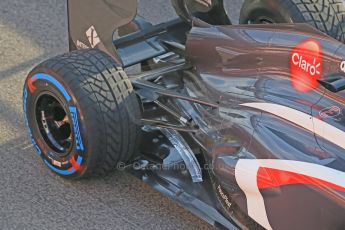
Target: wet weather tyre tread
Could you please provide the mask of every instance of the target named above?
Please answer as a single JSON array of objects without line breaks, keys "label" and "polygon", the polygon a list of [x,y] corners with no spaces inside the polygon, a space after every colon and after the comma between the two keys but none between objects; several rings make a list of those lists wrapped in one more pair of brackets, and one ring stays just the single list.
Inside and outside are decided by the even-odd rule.
[{"label": "wet weather tyre tread", "polygon": [[[262,3],[266,1],[265,0],[260,4],[257,5],[264,8],[268,11],[276,11],[274,10],[283,11],[290,16],[293,22],[297,23],[301,23],[305,22],[313,26],[323,32],[344,43],[345,41],[345,6],[343,0],[274,0],[274,1],[278,7],[275,9],[270,8],[267,3]],[[259,1],[246,0],[242,8],[241,12],[240,23],[247,23],[250,13],[247,8],[252,8],[251,4]],[[251,9],[252,12],[256,9]]]},{"label": "wet weather tyre tread", "polygon": [[51,71],[61,77],[67,89],[75,99],[77,107],[85,118],[79,122],[86,127],[82,136],[86,137],[88,145],[87,153],[88,157],[86,169],[82,176],[78,177],[99,176],[104,175],[115,168],[117,164],[127,162],[136,157],[140,139],[140,125],[137,123],[140,118],[140,108],[138,100],[133,90],[131,83],[123,69],[116,66],[114,60],[104,52],[94,49],[73,51],[45,61],[35,68],[32,72],[38,72],[42,70]]}]

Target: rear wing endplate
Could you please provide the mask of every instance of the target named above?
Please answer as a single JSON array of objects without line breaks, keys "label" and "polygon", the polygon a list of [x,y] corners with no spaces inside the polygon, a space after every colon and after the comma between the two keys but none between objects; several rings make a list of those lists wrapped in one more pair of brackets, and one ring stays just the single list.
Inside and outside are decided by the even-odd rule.
[{"label": "rear wing endplate", "polygon": [[136,15],[137,9],[137,0],[68,0],[68,13],[69,35],[70,50],[74,49],[97,48],[108,53],[110,55],[117,61],[121,63],[113,44],[113,34],[116,29],[131,22]]}]

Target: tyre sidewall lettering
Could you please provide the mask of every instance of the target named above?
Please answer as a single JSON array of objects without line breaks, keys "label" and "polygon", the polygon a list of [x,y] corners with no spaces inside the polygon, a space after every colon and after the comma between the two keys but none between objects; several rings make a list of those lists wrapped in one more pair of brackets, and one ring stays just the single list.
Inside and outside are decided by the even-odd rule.
[{"label": "tyre sidewall lettering", "polygon": [[[28,76],[24,89],[23,100],[24,120],[29,132],[29,135],[34,146],[37,152],[42,158],[45,164],[52,170],[61,175],[69,177],[82,172],[85,168],[83,163],[87,160],[85,138],[83,138],[83,128],[80,119],[81,114],[75,102],[76,101],[71,92],[63,83],[63,80],[56,74],[52,73],[52,71],[38,70]],[[62,104],[64,108],[68,113],[68,117],[71,122],[72,137],[73,141],[71,151],[65,159],[58,159],[54,156],[54,152],[43,140],[43,138],[39,130],[35,115],[35,105],[39,96],[46,92],[47,92],[55,96]],[[28,86],[28,82],[30,79],[35,87],[35,91],[31,92]],[[42,73],[50,78],[49,80],[45,79]],[[68,95],[70,99],[68,102]]]}]

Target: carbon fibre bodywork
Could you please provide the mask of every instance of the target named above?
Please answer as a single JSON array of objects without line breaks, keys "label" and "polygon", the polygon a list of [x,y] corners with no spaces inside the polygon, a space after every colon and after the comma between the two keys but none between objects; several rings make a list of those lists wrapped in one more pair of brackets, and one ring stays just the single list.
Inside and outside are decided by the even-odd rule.
[{"label": "carbon fibre bodywork", "polygon": [[[69,41],[70,49],[71,51],[74,47],[79,49],[88,47],[97,48],[111,55],[118,62],[120,61],[115,48],[113,45],[113,36],[114,30],[131,22],[136,15],[137,7],[137,1],[135,0],[118,1],[106,0],[97,1],[89,0],[67,0],[68,6]],[[97,33],[95,30],[97,27]]]},{"label": "carbon fibre bodywork", "polygon": [[[150,66],[150,71],[144,71],[137,75],[129,76],[135,90],[142,103],[143,115],[142,121],[144,136],[141,148],[142,156],[128,171],[161,192],[180,202],[184,206],[213,225],[233,229],[345,229],[345,94],[342,90],[345,86],[345,45],[307,25],[301,24],[212,26],[206,23],[192,26],[180,20],[153,27],[139,23],[133,31],[140,30],[110,42],[110,31],[128,23],[134,18],[135,2],[130,1],[120,7],[128,7],[126,15],[116,14],[121,20],[114,24],[114,10],[102,15],[104,22],[91,20],[83,22],[83,13],[76,10],[79,3],[70,4],[70,37],[76,49],[97,48],[110,53],[120,66],[125,67],[139,63],[156,62],[166,64],[163,68]],[[181,145],[175,145],[162,129],[175,130]],[[218,5],[218,11],[206,16],[222,15],[222,22],[231,22],[224,19],[224,9]],[[101,5],[92,11],[99,16],[107,6],[102,0]],[[194,175],[196,167],[200,167],[202,176]],[[88,35],[90,29],[100,36]],[[179,12],[185,16],[186,8]],[[194,152],[193,157],[185,152]],[[85,8],[84,12],[89,12],[91,8]],[[93,38],[99,39],[96,45]],[[184,2],[176,0],[177,5]]]},{"label": "carbon fibre bodywork", "polygon": [[[344,96],[343,92],[333,93],[318,84],[306,91],[296,87],[292,70],[294,52],[304,52],[305,56],[310,54],[320,58],[322,70],[321,74],[323,79],[336,75],[343,75],[342,66],[344,45],[308,26],[302,25],[265,25],[263,26],[240,26],[201,28],[193,28],[188,36],[187,49],[189,59],[196,68],[197,73],[207,90],[199,93],[220,102],[219,111],[209,119],[207,114],[202,115],[203,121],[212,125],[206,136],[212,138],[208,142],[209,156],[213,164],[213,171],[218,182],[229,193],[233,200],[244,211],[266,228],[281,229],[341,229],[345,227],[344,196],[344,187],[328,186],[317,180],[317,174],[307,175],[295,169],[297,162],[305,162],[320,166],[324,166],[339,174],[339,179],[343,182],[345,165],[344,158]],[[240,185],[239,178],[236,171],[240,170],[238,161],[244,159],[254,162],[258,159],[270,159],[283,160],[287,168],[291,167],[292,174],[287,173],[288,169],[276,169],[272,160],[268,165],[259,167],[259,172],[247,170],[248,178],[244,178],[246,183],[250,183],[250,173],[256,173],[255,187],[259,188],[264,201],[263,210],[255,210],[258,203],[250,204],[250,189]],[[320,45],[320,53],[309,53],[305,49],[295,50],[301,43],[311,40]],[[267,212],[267,220],[254,213],[249,209],[254,209],[254,212]],[[234,140],[241,146],[236,152],[231,144]],[[219,124],[212,124],[218,116]]]}]

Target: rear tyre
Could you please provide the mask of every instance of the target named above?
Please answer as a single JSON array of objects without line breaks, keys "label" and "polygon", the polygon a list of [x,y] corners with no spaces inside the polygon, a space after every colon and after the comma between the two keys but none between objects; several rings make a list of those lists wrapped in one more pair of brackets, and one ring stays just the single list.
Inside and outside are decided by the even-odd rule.
[{"label": "rear tyre", "polygon": [[24,88],[23,101],[25,121],[34,146],[46,165],[54,172],[64,177],[79,178],[95,175],[103,175],[110,171],[120,164],[124,164],[137,156],[137,149],[139,145],[140,133],[140,118],[141,114],[139,102],[130,82],[125,73],[121,68],[116,67],[112,58],[103,52],[95,49],[74,51],[48,60],[40,64],[30,72],[26,80]]},{"label": "rear tyre", "polygon": [[342,0],[246,0],[242,7],[240,15],[240,24],[251,24],[274,23],[307,23],[334,38],[344,43],[345,41],[345,6]]}]

